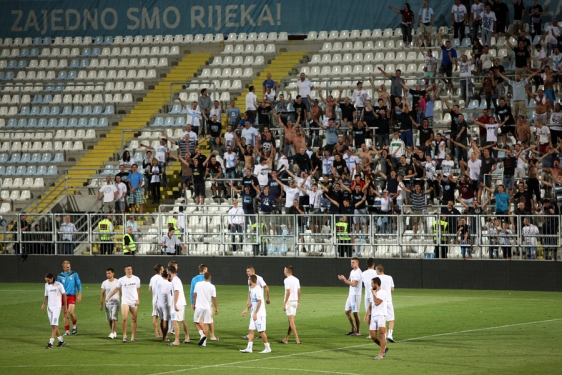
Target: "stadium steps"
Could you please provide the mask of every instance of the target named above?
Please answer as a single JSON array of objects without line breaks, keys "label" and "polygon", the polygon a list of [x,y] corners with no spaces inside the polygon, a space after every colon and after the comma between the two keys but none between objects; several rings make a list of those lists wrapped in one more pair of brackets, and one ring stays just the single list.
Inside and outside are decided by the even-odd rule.
[{"label": "stadium steps", "polygon": [[[140,130],[145,127],[152,116],[156,113],[169,101],[170,93],[170,83],[175,82],[187,82],[210,58],[212,54],[190,54],[183,57],[177,66],[173,67],[170,71],[140,103],[127,115],[77,163],[73,169],[69,170],[68,174],[76,184],[78,180],[83,179],[83,184],[87,184],[89,178],[96,173],[91,170],[79,170],[84,169],[98,168],[112,157],[122,147],[122,139],[126,145],[135,135],[134,131],[122,133],[123,130]],[[73,194],[76,189],[68,188],[61,182],[64,177],[60,177],[47,191],[44,195],[47,196],[38,205],[37,212],[46,212],[55,204],[61,194]],[[182,86],[176,84],[173,89],[177,92]]]}]

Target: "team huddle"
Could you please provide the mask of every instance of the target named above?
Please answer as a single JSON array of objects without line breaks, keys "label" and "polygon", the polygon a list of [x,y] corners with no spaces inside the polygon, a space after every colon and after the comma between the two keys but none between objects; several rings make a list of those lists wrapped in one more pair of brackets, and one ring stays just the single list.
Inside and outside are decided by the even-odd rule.
[{"label": "team huddle", "polygon": [[[185,316],[187,302],[182,282],[178,276],[178,262],[170,261],[167,268],[159,264],[154,267],[155,274],[150,280],[149,291],[152,295],[152,321],[155,335],[170,346],[180,346],[181,325],[184,332],[184,345],[191,342]],[[109,339],[117,338],[116,330],[120,305],[122,317],[122,343],[128,343],[127,331],[129,314],[132,320],[130,342],[136,342],[137,316],[140,299],[141,280],[133,272],[132,266],[127,265],[124,270],[126,275],[116,280],[113,268],[106,269],[106,280],[101,284],[100,303],[100,311],[105,309],[106,319],[110,328]],[[72,334],[77,334],[77,320],[74,310],[76,303],[81,301],[82,286],[78,274],[70,269],[70,262],[64,261],[63,272],[56,278],[50,273],[45,276],[45,291],[42,311],[46,308],[52,331],[47,349],[53,348],[55,338],[59,339],[58,347],[66,345],[58,327],[61,308],[64,312],[66,335],[70,335],[70,318],[73,324]],[[211,281],[212,276],[207,267],[202,264],[198,266],[199,274],[191,280],[190,301],[194,316],[193,321],[200,336],[198,346],[207,346],[207,336],[210,341],[218,341],[214,331],[214,316],[219,313],[216,289]],[[270,353],[271,349],[266,332],[266,304],[270,303],[269,288],[261,276],[256,275],[253,265],[246,268],[249,289],[247,302],[242,317],[250,311],[249,335],[242,337],[248,340],[248,346],[239,352],[252,353],[253,349],[254,332],[257,331],[264,343],[265,349],[259,353]],[[300,303],[300,281],[292,275],[293,269],[291,265],[284,268],[285,280],[285,292],[283,308],[288,317],[289,326],[285,338],[278,343],[287,344],[292,332],[298,345],[300,342],[295,323],[295,316]],[[169,338],[169,334],[175,336],[173,341]]]}]

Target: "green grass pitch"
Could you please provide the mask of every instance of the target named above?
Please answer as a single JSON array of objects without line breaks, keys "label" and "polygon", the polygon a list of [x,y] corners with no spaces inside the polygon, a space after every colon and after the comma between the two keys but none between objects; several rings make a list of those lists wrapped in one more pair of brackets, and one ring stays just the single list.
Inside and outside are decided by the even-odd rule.
[{"label": "green grass pitch", "polygon": [[[109,331],[104,312],[99,310],[99,285],[85,284],[83,301],[77,305],[79,335],[68,337],[66,347],[45,350],[50,331],[46,314],[40,310],[44,284],[0,284],[0,314],[2,318],[0,364],[0,374],[184,374],[188,373],[209,374],[439,374],[562,374],[562,295],[558,293],[494,291],[396,289],[394,296],[396,323],[394,334],[396,344],[389,343],[389,353],[383,361],[372,361],[379,349],[372,341],[365,338],[367,326],[361,325],[362,337],[346,337],[349,326],[343,311],[348,289],[344,286],[338,288],[302,287],[302,304],[295,319],[303,345],[278,345],[288,326],[282,307],[283,287],[271,287],[271,304],[267,306],[267,330],[273,352],[269,354],[258,354],[264,347],[260,339],[255,340],[253,354],[238,353],[247,343],[240,338],[247,333],[248,317],[240,317],[246,301],[247,288],[243,286],[217,286],[220,313],[215,319],[218,342],[209,342],[205,349],[194,344],[169,347],[153,338],[150,299],[146,282],[142,287],[137,343],[122,343],[119,327],[117,340],[107,339]],[[199,338],[191,322],[189,326],[192,338]],[[186,319],[190,323],[193,315],[187,312]]]}]

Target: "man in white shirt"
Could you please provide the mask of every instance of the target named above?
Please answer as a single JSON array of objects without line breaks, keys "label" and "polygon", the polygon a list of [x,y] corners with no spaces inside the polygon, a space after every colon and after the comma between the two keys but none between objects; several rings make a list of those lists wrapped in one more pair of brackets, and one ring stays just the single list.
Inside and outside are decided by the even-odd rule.
[{"label": "man in white shirt", "polygon": [[111,177],[107,175],[106,180],[106,184],[99,188],[99,194],[94,204],[95,206],[103,197],[102,206],[102,212],[112,212],[114,209],[114,203],[117,199],[119,194],[116,187],[112,183]]},{"label": "man in white shirt", "polygon": [[367,91],[363,89],[363,83],[360,81],[358,81],[356,86],[358,87],[353,91],[352,98],[352,102],[355,106],[356,110],[356,112],[360,117],[365,105],[366,101],[371,99],[369,96]]},{"label": "man in white shirt", "polygon": [[115,187],[118,193],[115,199],[115,209],[116,213],[124,213],[126,208],[126,202],[127,188],[126,184],[122,181],[121,176],[117,175],[115,177]]},{"label": "man in white shirt", "polygon": [[419,12],[418,17],[418,31],[421,37],[421,47],[425,47],[424,39],[427,37],[428,42],[428,47],[432,46],[431,45],[431,41],[432,25],[435,17],[433,9],[429,7],[429,3],[428,0],[424,0],[423,5]]},{"label": "man in white shirt", "polygon": [[482,14],[485,10],[485,8],[484,4],[479,1],[481,0],[474,0],[474,2],[472,6],[471,7],[471,14],[470,12],[472,27],[473,27],[472,38],[473,42],[477,38],[478,34],[478,30],[482,23]]},{"label": "man in white shirt", "polygon": [[365,289],[365,298],[364,296],[365,311],[367,311],[372,303],[371,282],[372,279],[378,275],[375,269],[375,263],[374,258],[368,258],[367,263],[368,269],[362,272],[362,282]]},{"label": "man in white shirt", "polygon": [[[244,213],[243,209],[238,206],[238,201],[234,199],[233,203],[233,207],[228,211],[228,221],[231,233],[233,234],[231,239],[232,245],[232,252],[237,251],[237,243],[242,247],[243,239],[243,235]],[[234,233],[239,233],[239,240],[240,241],[236,242],[236,236]]]},{"label": "man in white shirt", "polygon": [[539,43],[542,43],[546,38],[547,44],[547,48],[549,55],[558,45],[558,38],[561,36],[562,32],[561,28],[558,26],[558,22],[556,18],[554,18],[551,25],[547,26],[541,38]]},{"label": "man in white shirt", "polygon": [[285,295],[283,309],[286,313],[288,318],[289,326],[287,333],[284,339],[278,342],[282,344],[287,344],[291,333],[293,333],[297,344],[301,344],[297,331],[295,321],[295,317],[300,304],[300,283],[299,279],[293,276],[293,267],[289,265],[284,268],[284,273],[286,277],[284,281]]},{"label": "man in white shirt", "polygon": [[165,268],[162,272],[161,277],[156,283],[157,305],[158,312],[160,320],[160,327],[162,334],[162,342],[166,342],[169,330],[169,326],[168,321],[171,321],[172,297],[172,285],[169,279],[168,273]]},{"label": "man in white shirt", "polygon": [[302,99],[302,101],[305,105],[306,107],[307,115],[310,116],[310,95],[311,91],[314,87],[312,83],[307,79],[305,73],[300,73],[300,78],[298,82],[297,80],[298,95],[300,95]]},{"label": "man in white shirt", "polygon": [[[349,294],[345,306],[345,313],[351,325],[351,330],[345,335],[356,336],[360,336],[360,319],[359,317],[360,301],[362,290],[362,286],[361,282],[362,278],[362,273],[359,267],[359,260],[356,256],[351,259],[351,267],[352,269],[350,273],[349,279],[342,275],[338,275],[338,279],[348,285],[349,285]],[[351,314],[351,313],[353,313],[353,318]]]},{"label": "man in white shirt", "polygon": [[69,215],[66,215],[64,221],[60,226],[59,233],[63,242],[63,246],[64,254],[69,254],[73,255],[74,253],[75,246],[74,242],[75,238],[75,234],[77,230],[74,224],[70,221],[71,219]]},{"label": "man in white shirt", "polygon": [[460,40],[462,41],[465,36],[465,28],[467,21],[467,10],[465,5],[461,4],[460,0],[455,0],[455,4],[452,6],[451,15],[451,22],[454,28],[454,38],[459,38],[459,30],[460,32]]},{"label": "man in white shirt", "polygon": [[241,315],[244,317],[251,307],[251,310],[248,339],[248,343],[246,348],[239,351],[243,353],[252,353],[253,347],[254,331],[257,330],[264,343],[265,349],[259,353],[270,353],[271,351],[270,345],[267,338],[266,331],[266,311],[264,301],[263,288],[258,285],[258,276],[254,274],[249,276],[248,280],[249,282],[249,295],[246,307]]},{"label": "man in white shirt", "polygon": [[135,336],[137,327],[137,317],[138,307],[140,304],[140,289],[141,283],[139,278],[133,275],[132,266],[128,265],[125,268],[125,275],[118,280],[118,287],[113,290],[106,299],[107,304],[113,296],[119,292],[121,293],[121,309],[123,321],[122,323],[123,337],[123,342],[127,343],[127,320],[130,311],[132,317],[131,336],[131,342],[136,342]]},{"label": "man in white shirt", "polygon": [[260,163],[256,165],[255,165],[254,169],[253,174],[258,180],[258,182],[262,191],[263,191],[264,187],[268,185],[269,178],[270,172],[271,174],[271,169],[267,163],[268,160],[265,158],[260,158]]},{"label": "man in white shirt", "polygon": [[195,140],[199,133],[199,129],[203,116],[200,110],[197,109],[197,102],[193,100],[191,108],[187,108],[189,107],[179,97],[178,99],[187,113],[186,124],[191,125],[193,131],[196,135]]},{"label": "man in white shirt", "polygon": [[210,109],[209,118],[213,118],[213,116],[217,116],[215,117],[220,121],[222,113],[222,108],[219,101],[217,100],[215,100],[213,104],[213,108]]},{"label": "man in white shirt", "polygon": [[[117,337],[116,330],[116,326],[118,319],[119,303],[120,297],[119,292],[112,294],[114,290],[118,288],[118,280],[114,278],[114,271],[111,267],[106,270],[106,275],[107,279],[101,284],[100,305],[100,310],[103,310],[105,305],[106,320],[109,324],[111,332],[108,338],[113,339]],[[111,297],[108,302],[104,302],[109,295],[113,296]]]},{"label": "man in white shirt", "polygon": [[[206,346],[206,344],[209,327],[213,322],[213,316],[219,313],[215,286],[211,282],[211,274],[208,272],[204,272],[204,281],[196,283],[193,295],[193,301],[195,306],[194,315],[194,322],[200,335],[200,339],[198,343],[199,346]],[[215,311],[213,315],[212,305],[214,305]]]},{"label": "man in white shirt", "polygon": [[[370,313],[370,337],[376,344],[380,346],[380,350],[378,355],[372,359],[377,360],[382,360],[388,351],[386,344],[386,322],[385,317],[387,309],[387,293],[381,287],[381,281],[379,277],[374,277],[371,284],[372,288],[371,292],[373,296],[373,301],[364,319],[366,322]],[[379,334],[379,338],[377,338],[377,331]]]},{"label": "man in white shirt", "polygon": [[253,149],[259,142],[259,131],[255,128],[254,128],[250,122],[251,121],[246,121],[244,127],[241,132],[241,138],[244,138],[246,141],[246,145],[251,145]]},{"label": "man in white shirt", "polygon": [[522,230],[522,234],[525,245],[526,259],[528,260],[532,260],[536,259],[537,243],[537,236],[539,233],[538,227],[530,222],[529,218],[525,217],[523,222],[524,226]]},{"label": "man in white shirt", "polygon": [[376,270],[377,276],[381,281],[380,285],[381,289],[385,291],[387,296],[386,303],[386,315],[385,313],[386,320],[389,324],[388,332],[386,337],[388,341],[394,343],[393,335],[394,321],[394,312],[392,298],[392,294],[394,291],[394,284],[392,276],[384,274],[384,268],[382,264],[376,265]]},{"label": "man in white shirt", "polygon": [[484,13],[482,13],[482,21],[481,30],[482,28],[481,37],[481,44],[484,46],[491,46],[491,39],[496,30],[497,19],[495,13],[491,9],[491,5],[486,3]]},{"label": "man in white shirt", "polygon": [[186,248],[185,246],[178,237],[174,235],[176,230],[170,228],[167,235],[164,235],[158,244],[162,249],[163,255],[176,255],[179,245],[185,254]]},{"label": "man in white shirt", "polygon": [[[182,282],[177,275],[176,266],[167,267],[172,286],[172,309],[171,318],[175,334],[175,340],[167,345],[172,346],[176,346],[180,345],[180,331],[179,322],[184,322],[185,308],[187,304]],[[183,324],[185,335],[184,343],[188,343],[189,335],[187,325]]]},{"label": "man in white shirt", "polygon": [[[246,275],[249,277],[255,274],[257,282],[256,280],[257,285],[265,290],[267,296],[266,300],[266,304],[270,304],[270,291],[268,286],[262,277],[256,274],[254,266],[251,265],[246,268]],[[248,282],[249,290],[247,304],[251,302],[251,287],[250,282]],[[249,334],[246,336],[241,337],[246,340],[248,340]]]},{"label": "man in white shirt", "polygon": [[390,143],[389,152],[390,155],[394,164],[398,164],[400,161],[400,157],[405,154],[405,146],[404,141],[401,140],[398,132],[394,132],[394,134],[393,138]]},{"label": "man in white shirt", "polygon": [[64,287],[61,283],[57,281],[52,273],[48,273],[45,277],[46,284],[45,285],[44,299],[41,308],[43,312],[47,306],[48,317],[51,327],[51,336],[46,349],[52,349],[53,347],[55,337],[57,337],[59,342],[58,347],[64,346],[65,342],[63,337],[60,333],[58,326],[59,322],[61,308],[64,307],[65,312],[67,309],[67,298]]},{"label": "man in white shirt", "polygon": [[298,198],[300,195],[300,191],[294,178],[289,178],[289,186],[284,185],[276,176],[271,176],[281,187],[285,192],[286,196],[285,205],[285,214],[289,214],[290,209],[293,205],[293,200]]},{"label": "man in white shirt", "polygon": [[249,87],[249,91],[246,95],[245,99],[246,109],[246,114],[248,115],[248,119],[250,119],[252,123],[254,123],[256,118],[258,103],[257,97],[255,93],[255,89],[253,85]]},{"label": "man in white shirt", "polygon": [[148,290],[152,295],[152,309],[153,327],[155,334],[155,338],[163,338],[162,333],[158,329],[158,317],[159,315],[157,305],[157,295],[156,284],[161,278],[162,273],[164,268],[161,264],[155,264],[154,269],[155,273],[150,280]]}]

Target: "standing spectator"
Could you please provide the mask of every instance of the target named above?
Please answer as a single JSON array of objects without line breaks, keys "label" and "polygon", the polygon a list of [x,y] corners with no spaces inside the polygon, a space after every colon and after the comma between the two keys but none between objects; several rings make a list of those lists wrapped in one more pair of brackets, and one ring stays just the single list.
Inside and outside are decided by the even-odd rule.
[{"label": "standing spectator", "polygon": [[543,260],[557,260],[557,243],[556,236],[559,230],[559,209],[555,202],[553,203],[549,200],[544,200],[542,210],[542,215],[545,217],[542,225],[541,232],[544,236],[542,240],[544,251]]},{"label": "standing spectator", "polygon": [[525,245],[526,259],[528,260],[532,260],[536,259],[537,241],[537,235],[539,235],[539,231],[537,227],[533,224],[531,222],[529,218],[525,217],[523,222],[524,226],[522,231],[523,239]]},{"label": "standing spectator", "polygon": [[61,239],[63,242],[63,253],[65,254],[74,255],[75,244],[74,242],[76,235],[77,230],[75,226],[71,221],[70,215],[66,215],[64,219],[64,223],[61,224],[59,232],[61,235]]},{"label": "standing spectator", "polygon": [[259,145],[259,135],[260,137],[259,131],[255,128],[254,128],[250,122],[251,121],[246,121],[241,133],[241,138],[245,138],[246,143],[244,144],[252,146],[252,148],[255,148],[258,143]]},{"label": "standing spectator", "polygon": [[[234,199],[233,203],[233,207],[228,211],[228,221],[230,232],[233,233],[231,241],[232,243],[232,251],[237,251],[237,244],[243,244],[243,237],[242,232],[243,234],[244,216],[244,211],[238,207],[238,201]],[[237,243],[235,233],[239,233],[239,240]]]},{"label": "standing spectator", "polygon": [[391,76],[390,74],[386,72],[379,66],[378,68],[381,73],[389,79],[391,80],[391,87],[390,92],[391,98],[391,105],[394,109],[396,101],[396,98],[402,98],[403,94],[403,88],[402,84],[406,84],[403,78],[401,78],[401,70],[397,68],[395,76]]},{"label": "standing spectator", "polygon": [[181,165],[182,177],[182,189],[181,196],[186,200],[186,192],[187,188],[192,186],[193,182],[193,172],[191,166],[191,162],[190,153],[186,153],[185,157],[181,157],[183,156],[179,152],[177,156],[171,153],[170,156],[175,159],[180,161]]},{"label": "standing spectator", "polygon": [[251,121],[251,123],[254,123],[256,118],[258,102],[254,86],[250,86],[248,90],[250,91],[246,94],[245,100],[246,106],[246,113]]},{"label": "standing spectator", "polygon": [[461,254],[463,259],[466,259],[466,254],[470,260],[472,257],[470,247],[469,232],[469,228],[466,222],[465,218],[461,218],[458,226],[457,235],[460,239],[461,249]]},{"label": "standing spectator", "polygon": [[113,250],[113,222],[112,224],[113,217],[109,214],[105,219],[98,221],[98,227],[99,239],[101,243],[100,248],[100,253],[103,255],[107,254],[108,255],[112,254]]},{"label": "standing spectator", "polygon": [[521,74],[516,74],[515,80],[511,80],[501,73],[498,74],[507,82],[511,85],[513,90],[512,99],[512,116],[517,117],[520,115],[526,117],[527,113],[526,106],[526,91],[525,87],[529,82],[531,78],[537,74],[537,71],[523,81]]},{"label": "standing spectator", "polygon": [[166,181],[165,168],[169,162],[167,160],[169,156],[169,149],[167,146],[167,134],[161,133],[165,138],[161,138],[160,143],[156,148],[151,147],[153,146],[141,144],[141,146],[151,150],[155,151],[155,156],[153,160],[153,166],[154,164],[154,160],[156,160],[159,168],[159,172],[162,176],[162,186],[166,187]]},{"label": "standing spectator", "polygon": [[512,48],[515,54],[515,75],[522,75],[527,73],[529,69],[531,60],[531,56],[523,41],[519,41],[516,48],[508,39],[506,41],[509,47]]},{"label": "standing spectator", "polygon": [[414,237],[411,239],[417,239],[418,225],[424,223],[424,217],[422,217],[426,214],[427,206],[426,199],[426,195],[433,191],[433,186],[423,192],[420,185],[420,184],[416,184],[414,190],[411,190],[402,185],[402,189],[408,193],[410,193],[410,197],[412,202],[413,220],[413,229]]},{"label": "standing spectator", "polygon": [[454,38],[459,38],[459,30],[460,32],[460,40],[462,41],[465,36],[465,28],[468,18],[467,10],[464,4],[461,4],[460,0],[455,0],[455,4],[452,6],[451,13],[451,23],[454,29]]},{"label": "standing spectator", "polygon": [[296,123],[303,126],[305,125],[306,121],[310,114],[311,109],[310,105],[306,104],[307,103],[302,96],[298,95],[297,95],[296,99],[292,102],[294,109],[295,112],[297,116]]},{"label": "standing spectator", "polygon": [[459,63],[460,71],[460,77],[461,95],[462,99],[466,102],[472,95],[472,80],[471,63],[468,59],[466,55],[462,55]]},{"label": "standing spectator", "polygon": [[302,96],[302,101],[306,107],[306,112],[310,114],[310,95],[311,91],[314,87],[312,83],[307,79],[305,73],[300,73],[300,79],[301,80],[297,81],[298,95]]},{"label": "standing spectator", "polygon": [[151,174],[150,189],[152,197],[152,204],[160,204],[160,197],[161,199],[160,190],[160,168],[156,159],[153,159],[151,170]]},{"label": "standing spectator", "polygon": [[[150,186],[150,178],[151,180],[150,171],[153,157],[152,156],[152,151],[148,150],[147,149],[145,158],[143,159],[142,168],[143,166],[144,185],[146,186]],[[148,199],[148,194],[147,197]]]},{"label": "standing spectator", "polygon": [[95,206],[103,197],[102,206],[102,212],[112,212],[114,209],[114,203],[117,199],[119,194],[116,187],[112,183],[111,177],[107,175],[106,180],[106,185],[102,186],[99,190],[99,194],[94,204]]},{"label": "standing spectator", "polygon": [[401,15],[401,27],[404,45],[406,48],[411,47],[412,43],[412,32],[415,16],[410,7],[410,3],[404,3],[404,6],[402,10],[397,9],[391,6],[388,8]]},{"label": "standing spectator", "polygon": [[216,143],[216,139],[220,139],[222,136],[222,125],[220,121],[220,117],[219,117],[215,114],[213,114],[210,121],[208,121],[208,127],[207,132],[208,130],[207,138],[209,138],[211,146]]},{"label": "standing spectator", "polygon": [[193,158],[191,166],[193,178],[195,201],[197,207],[195,211],[199,211],[199,206],[204,206],[205,196],[205,182],[206,168],[202,164],[199,158]]},{"label": "standing spectator", "polygon": [[264,98],[265,99],[262,99],[258,107],[257,106],[258,118],[258,124],[262,126],[263,127],[268,127],[271,125],[270,122],[270,115],[272,110],[272,106],[270,102]]},{"label": "standing spectator", "polygon": [[263,87],[263,92],[265,93],[267,88],[269,88],[273,91],[271,92],[276,92],[277,90],[276,82],[273,79],[272,81],[272,77],[271,73],[267,73],[266,78],[263,83],[262,85]]},{"label": "standing spectator", "polygon": [[137,238],[140,233],[139,226],[138,228],[138,223],[135,221],[134,216],[129,216],[128,220],[126,222],[125,227],[128,231],[128,228],[131,228],[132,234],[134,241],[137,241]]},{"label": "standing spectator", "polygon": [[[128,190],[126,184],[121,180],[121,176],[117,175],[115,177],[115,187],[118,193],[115,199],[115,209],[116,213],[126,213],[126,202],[127,194]],[[122,222],[122,219],[119,220]]]},{"label": "standing spectator", "polygon": [[241,113],[239,108],[236,107],[236,102],[233,100],[230,101],[230,106],[227,110],[226,113],[229,123],[233,128],[237,126],[239,122],[241,117]]},{"label": "standing spectator", "polygon": [[286,101],[283,94],[280,94],[278,99],[275,103],[275,105],[273,117],[276,124],[286,124],[289,110],[288,105],[292,102],[290,93]]},{"label": "standing spectator", "polygon": [[202,121],[202,126],[201,135],[204,136],[207,129],[207,123],[210,117],[211,103],[211,99],[208,95],[206,88],[201,89],[201,94],[198,99],[198,103],[199,109],[201,113],[203,122]]},{"label": "standing spectator", "polygon": [[543,12],[543,8],[539,3],[538,5],[538,0],[533,0],[533,4],[529,8],[531,38],[534,40],[535,36],[542,34],[542,21],[541,16]]},{"label": "standing spectator", "polygon": [[[213,116],[216,116],[216,118],[219,122],[221,120],[223,109],[220,102],[217,100],[216,99],[213,103],[213,108],[210,109],[208,118],[213,118]],[[225,105],[226,107],[226,103],[225,101]]]},{"label": "standing spectator", "polygon": [[[352,253],[352,249],[350,233],[350,229],[347,222],[347,217],[344,215],[339,216],[339,221],[335,225],[336,234],[337,238],[338,246],[338,257],[351,257]],[[360,302],[358,298],[358,303]]]},{"label": "standing spectator", "polygon": [[119,162],[120,165],[124,165],[126,169],[130,169],[130,168],[135,161],[134,158],[132,158],[129,151],[127,150],[125,150],[122,155],[122,157],[120,161]]},{"label": "standing spectator", "polygon": [[523,4],[523,0],[510,0],[514,8],[514,14],[513,18],[514,26],[513,32],[514,34],[518,34],[520,30],[523,30],[523,23],[525,11],[525,5]]},{"label": "standing spectator", "polygon": [[435,15],[433,9],[429,7],[429,3],[428,0],[423,0],[423,6],[420,10],[418,16],[418,21],[417,25],[418,27],[418,31],[420,35],[421,47],[426,47],[425,42],[426,37],[427,39],[427,47],[431,47],[431,37],[432,27],[434,20]]},{"label": "standing spectator", "polygon": [[191,108],[188,108],[185,102],[183,102],[179,97],[178,99],[187,113],[186,124],[190,125],[197,138],[199,132],[199,128],[201,124],[203,117],[201,111],[197,107],[197,102],[192,102]]},{"label": "standing spectator", "polygon": [[507,5],[500,0],[495,0],[495,2],[492,0],[487,1],[492,4],[491,8],[495,14],[497,19],[497,24],[496,31],[498,35],[502,35],[505,33],[507,25],[509,24],[509,9]]},{"label": "standing spectator", "polygon": [[[161,239],[158,244],[162,248],[161,250],[163,255],[181,255],[181,251],[186,252],[186,247],[176,235],[173,234],[175,233],[174,229],[168,229],[168,233],[164,235]],[[176,333],[179,339],[179,329],[176,325]]]},{"label": "standing spectator", "polygon": [[[442,217],[444,217],[448,224],[448,228],[451,228],[451,234],[453,230],[458,227],[458,219],[461,214],[459,210],[454,206],[454,194],[451,199],[447,200],[447,206],[441,209],[441,213]],[[449,179],[452,179],[452,176],[449,176]],[[455,185],[456,187],[456,182]]]},{"label": "standing spectator", "polygon": [[542,35],[539,43],[542,43],[546,38],[547,44],[547,50],[550,55],[554,48],[558,47],[558,40],[562,33],[562,29],[558,26],[558,22],[556,18],[554,18],[551,25],[547,27]]},{"label": "standing spectator", "polygon": [[143,178],[142,174],[138,172],[138,166],[135,164],[133,164],[132,169],[133,173],[130,174],[129,183],[130,192],[129,199],[129,204],[132,209],[132,213],[135,214],[136,210],[137,203],[139,207],[139,212],[142,216],[143,212],[143,194],[142,190]]},{"label": "standing spectator", "polygon": [[[439,71],[439,77],[443,77],[445,75],[450,78],[452,75],[453,69],[453,65],[455,65],[455,72],[458,68],[457,59],[457,53],[455,49],[451,47],[451,43],[448,39],[444,45],[442,41],[442,36],[443,30],[439,30],[438,35],[438,42],[442,51],[442,58],[441,65]],[[453,86],[451,80],[447,78],[448,87],[451,91]]]},{"label": "standing spectator", "polygon": [[436,57],[432,55],[432,50],[428,48],[426,53],[422,48],[422,44],[420,44],[420,51],[424,58],[424,66],[423,68],[425,81],[425,85],[426,91],[430,82],[432,85],[435,84],[435,79],[437,68],[437,61]]},{"label": "standing spectator", "polygon": [[492,36],[496,33],[497,25],[497,19],[495,13],[491,9],[490,4],[486,4],[484,13],[482,15],[482,25],[481,42],[483,46],[491,46],[491,40]]},{"label": "standing spectator", "polygon": [[[353,91],[352,98],[352,102],[355,106],[356,110],[356,114],[357,113],[361,114],[363,111],[366,105],[366,101],[371,99],[370,98],[366,90],[363,89],[363,83],[359,80],[356,85],[357,88]],[[361,116],[360,114],[361,118],[364,118]]]},{"label": "standing spectator", "polygon": [[478,36],[478,31],[482,23],[482,15],[485,10],[485,5],[479,1],[481,0],[474,0],[473,4],[471,8],[471,22],[473,30],[472,31],[472,38],[473,44],[477,40]]}]

